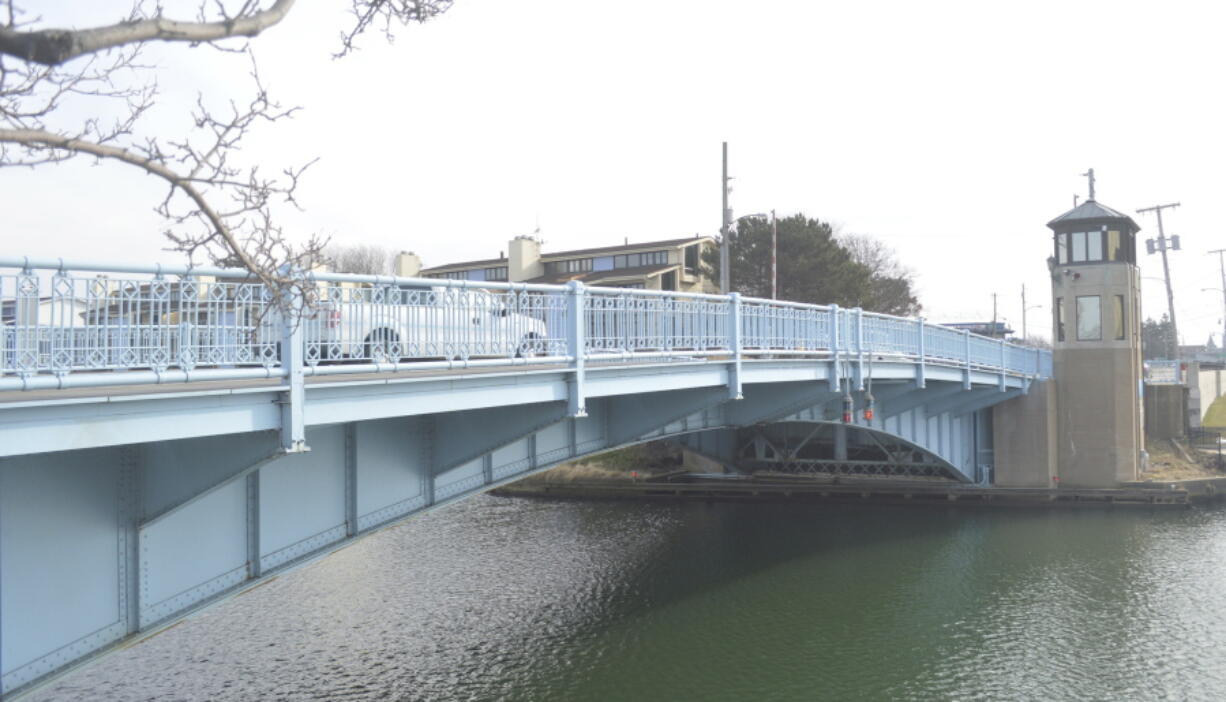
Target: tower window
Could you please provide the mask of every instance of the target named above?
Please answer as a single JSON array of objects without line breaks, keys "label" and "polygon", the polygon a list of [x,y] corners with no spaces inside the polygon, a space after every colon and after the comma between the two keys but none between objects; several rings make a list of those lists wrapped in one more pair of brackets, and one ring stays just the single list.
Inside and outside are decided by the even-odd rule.
[{"label": "tower window", "polygon": [[1114,338],[1117,340],[1125,340],[1125,308],[1123,295],[1114,295]]},{"label": "tower window", "polygon": [[1089,261],[1103,261],[1103,232],[1094,231],[1086,233],[1087,239],[1087,254],[1086,259]]},{"label": "tower window", "polygon": [[1124,260],[1122,254],[1121,239],[1119,231],[1112,230],[1107,233],[1107,253],[1106,260],[1111,261],[1120,261]]},{"label": "tower window", "polygon": [[1058,341],[1065,342],[1065,320],[1063,308],[1063,299],[1057,297],[1055,307],[1056,335]]},{"label": "tower window", "polygon": [[1086,232],[1075,232],[1070,234],[1071,240],[1072,262],[1084,262],[1086,259]]},{"label": "tower window", "polygon": [[1057,233],[1056,238],[1057,264],[1066,264],[1069,262],[1068,255],[1068,233]]},{"label": "tower window", "polygon": [[1077,339],[1081,341],[1092,340],[1101,340],[1101,302],[1099,296],[1077,296],[1076,301],[1076,313]]}]

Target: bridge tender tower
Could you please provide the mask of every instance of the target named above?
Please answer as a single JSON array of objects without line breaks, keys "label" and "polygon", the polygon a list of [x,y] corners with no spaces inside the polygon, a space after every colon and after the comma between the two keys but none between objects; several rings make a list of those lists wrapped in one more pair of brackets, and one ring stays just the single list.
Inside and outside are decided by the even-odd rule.
[{"label": "bridge tender tower", "polygon": [[1055,427],[1056,461],[1061,485],[1103,487],[1137,479],[1143,440],[1140,388],[1142,369],[1140,322],[1140,276],[1136,261],[1135,237],[1140,228],[1131,218],[1096,201],[1092,169],[1088,200],[1047,223],[1053,234],[1053,253],[1050,263],[1052,286],[1054,380],[1057,390]]}]

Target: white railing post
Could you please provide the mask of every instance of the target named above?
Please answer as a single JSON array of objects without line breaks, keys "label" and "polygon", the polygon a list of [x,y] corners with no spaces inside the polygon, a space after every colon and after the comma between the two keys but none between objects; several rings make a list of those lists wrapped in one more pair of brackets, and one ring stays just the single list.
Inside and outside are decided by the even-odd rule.
[{"label": "white railing post", "polygon": [[1006,358],[1007,350],[1005,341],[1003,338],[999,339],[999,362],[1000,366],[999,379],[999,389],[1003,392],[1006,388],[1006,369],[1007,363]]},{"label": "white railing post", "polygon": [[736,400],[743,399],[742,385],[741,381],[742,359],[743,312],[742,308],[741,295],[735,291],[729,294],[730,312],[730,325],[729,346],[732,356],[732,360],[729,370],[728,384],[729,388],[729,398]]},{"label": "white railing post", "polygon": [[280,366],[286,370],[286,380],[290,389],[281,395],[281,449],[288,453],[296,453],[310,450],[305,440],[304,404],[305,398],[304,386],[305,376],[304,369],[305,337],[303,330],[305,319],[305,306],[301,289],[293,287],[283,292],[284,298],[279,309],[281,331],[280,352]]},{"label": "white railing post", "polygon": [[840,319],[839,308],[837,304],[831,304],[830,309],[830,340],[832,359],[828,373],[828,383],[831,391],[837,391],[841,389],[841,384],[839,364],[840,360]]},{"label": "white railing post", "polygon": [[40,286],[38,277],[31,268],[25,267],[15,279],[15,293],[13,363],[19,377],[26,378],[36,374],[39,366],[39,339],[37,338]]},{"label": "white railing post", "polygon": [[568,414],[572,417],[586,417],[585,392],[585,365],[587,341],[586,336],[586,293],[584,284],[580,281],[570,281],[567,285],[568,290],[567,301],[567,342],[568,354],[572,360],[572,369],[571,378],[568,384]]},{"label": "white railing post", "polygon": [[971,349],[971,335],[969,330],[962,330],[964,341],[964,354],[965,358],[963,384],[964,389],[971,389],[971,364],[972,360]]},{"label": "white railing post", "polygon": [[922,316],[916,319],[918,332],[918,358],[916,371],[915,386],[918,388],[926,388],[926,383],[925,365],[926,361],[925,330],[925,320]]},{"label": "white railing post", "polygon": [[856,331],[856,346],[857,358],[856,379],[855,379],[857,391],[864,391],[864,354],[863,309],[858,307],[854,311],[855,315]]},{"label": "white railing post", "polygon": [[51,293],[50,318],[43,321],[49,326],[48,352],[48,364],[54,375],[62,377],[68,373],[72,364],[71,355],[73,345],[67,336],[72,329],[72,320],[67,308],[73,297],[73,283],[67,272],[62,268],[51,277]]}]

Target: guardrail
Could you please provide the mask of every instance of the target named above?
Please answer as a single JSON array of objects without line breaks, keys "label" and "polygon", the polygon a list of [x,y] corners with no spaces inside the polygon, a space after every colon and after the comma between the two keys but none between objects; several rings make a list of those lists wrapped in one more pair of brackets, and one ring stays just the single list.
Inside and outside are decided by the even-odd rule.
[{"label": "guardrail", "polygon": [[563,286],[307,273],[309,296],[292,310],[278,309],[265,288],[240,270],[179,266],[133,266],[53,259],[0,258],[0,390],[287,376],[297,363],[305,376],[396,370],[557,363],[582,364],[648,358],[751,357],[885,355],[1040,378],[1050,376],[1051,353],[910,319],[852,309],[720,295],[586,287],[576,283]]}]

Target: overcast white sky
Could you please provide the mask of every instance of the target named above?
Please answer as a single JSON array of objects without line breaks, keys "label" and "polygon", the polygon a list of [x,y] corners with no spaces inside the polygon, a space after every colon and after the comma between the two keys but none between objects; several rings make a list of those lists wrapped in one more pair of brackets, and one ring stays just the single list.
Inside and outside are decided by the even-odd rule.
[{"label": "overcast white sky", "polygon": [[[1096,168],[1099,202],[1135,216],[1144,237],[1157,236],[1156,222],[1136,208],[1179,200],[1183,206],[1164,215],[1168,233],[1181,234],[1184,250],[1170,255],[1183,343],[1201,343],[1221,330],[1222,298],[1218,262],[1207,250],[1226,247],[1220,200],[1226,189],[1223,77],[1226,44],[1220,37],[1226,10],[1209,2],[898,2],[674,1],[615,3],[566,0],[461,0],[441,19],[403,30],[394,46],[371,34],[357,56],[334,62],[345,2],[308,0],[255,42],[265,82],[283,102],[305,108],[294,121],[260,133],[245,155],[273,169],[319,157],[300,193],[306,212],[289,220],[296,231],[321,231],[340,241],[417,251],[429,265],[498,255],[511,237],[540,228],[548,250],[717,233],[719,222],[720,141],[729,141],[735,213],[798,211],[886,241],[915,272],[926,317],[939,321],[989,319],[997,292],[1001,315],[1021,331],[1021,285],[1029,291],[1031,332],[1048,335],[1050,220],[1071,207],[1074,193],[1086,194],[1082,171]],[[0,170],[0,248],[4,253],[170,262],[152,208],[163,191],[157,183],[122,166],[81,163],[37,170]],[[176,134],[196,93],[247,95],[234,58],[211,50],[169,46],[154,49],[164,98],[148,125],[163,136]],[[85,25],[122,15],[125,3],[50,0],[39,4],[49,25]],[[1141,250],[1145,315],[1157,317],[1166,309],[1160,261]]]}]

